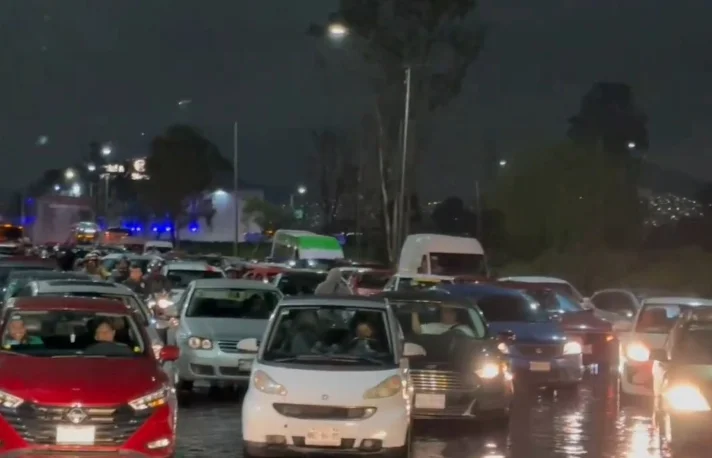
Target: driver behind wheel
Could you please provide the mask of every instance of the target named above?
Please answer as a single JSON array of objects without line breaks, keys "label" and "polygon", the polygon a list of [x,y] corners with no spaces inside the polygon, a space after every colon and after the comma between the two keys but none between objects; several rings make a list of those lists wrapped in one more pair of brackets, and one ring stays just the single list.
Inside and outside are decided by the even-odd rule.
[{"label": "driver behind wheel", "polygon": [[440,307],[440,320],[435,322],[421,323],[420,318],[417,312],[413,312],[411,316],[412,326],[414,333],[418,334],[437,335],[444,334],[452,329],[456,329],[470,336],[474,336],[472,330],[466,325],[462,325],[458,317],[458,310],[451,307]]}]

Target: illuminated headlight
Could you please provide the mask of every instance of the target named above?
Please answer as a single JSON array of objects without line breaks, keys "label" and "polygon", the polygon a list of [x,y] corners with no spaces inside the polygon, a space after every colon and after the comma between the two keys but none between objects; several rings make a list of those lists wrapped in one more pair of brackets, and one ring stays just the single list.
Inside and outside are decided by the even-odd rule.
[{"label": "illuminated headlight", "polygon": [[563,354],[568,355],[572,355],[581,354],[582,352],[582,347],[580,343],[575,341],[571,341],[569,342],[568,342],[564,345]]},{"label": "illuminated headlight", "polygon": [[705,398],[695,386],[691,385],[675,385],[665,390],[663,394],[665,400],[670,409],[680,412],[703,412],[710,411],[710,406]]},{"label": "illuminated headlight", "polygon": [[392,397],[402,392],[403,386],[403,381],[400,376],[393,376],[384,380],[377,385],[365,391],[363,395],[363,399],[376,399]]},{"label": "illuminated headlight", "polygon": [[509,347],[506,343],[502,342],[501,342],[497,345],[497,349],[502,353],[505,354],[509,354],[510,352]]},{"label": "illuminated headlight", "polygon": [[286,387],[278,383],[261,370],[257,370],[253,375],[252,380],[254,387],[258,390],[266,394],[270,394],[284,396],[288,393]]},{"label": "illuminated headlight", "polygon": [[195,349],[199,349],[208,350],[212,349],[213,345],[211,340],[199,337],[190,337],[188,340],[188,344],[190,348]]},{"label": "illuminated headlight", "polygon": [[649,360],[650,352],[648,348],[644,344],[637,342],[629,344],[626,348],[626,354],[627,358],[633,361],[640,362],[644,362]]},{"label": "illuminated headlight", "polygon": [[24,400],[18,397],[2,391],[0,391],[0,405],[7,408],[16,408],[20,406],[24,401]]},{"label": "illuminated headlight", "polygon": [[477,376],[483,379],[491,379],[497,377],[500,373],[500,368],[498,364],[489,362],[482,365],[478,369],[474,370]]},{"label": "illuminated headlight", "polygon": [[129,402],[129,405],[135,410],[140,411],[148,409],[153,408],[159,407],[166,404],[168,395],[170,390],[164,387],[154,392],[136,399]]}]

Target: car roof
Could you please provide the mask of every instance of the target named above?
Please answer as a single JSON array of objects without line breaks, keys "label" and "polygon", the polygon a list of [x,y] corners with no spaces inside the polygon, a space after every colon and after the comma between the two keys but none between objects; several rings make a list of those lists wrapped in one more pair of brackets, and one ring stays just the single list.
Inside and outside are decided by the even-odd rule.
[{"label": "car roof", "polygon": [[522,291],[512,288],[507,288],[490,284],[442,284],[437,287],[436,291],[444,291],[451,294],[480,298],[486,296],[496,295],[501,296],[522,297],[526,297]]},{"label": "car roof", "polygon": [[496,280],[504,282],[507,281],[511,282],[530,283],[554,283],[569,284],[569,282],[563,279],[555,277],[539,276],[511,276],[507,277],[501,277]]},{"label": "car roof", "polygon": [[6,307],[13,310],[42,311],[69,310],[67,311],[96,311],[99,307],[103,312],[115,314],[131,315],[131,310],[124,304],[111,299],[91,298],[61,297],[54,297],[50,296],[36,297],[19,297],[8,300]]},{"label": "car roof", "polygon": [[107,281],[95,280],[57,279],[51,280],[39,280],[32,282],[37,288],[40,293],[62,293],[76,291],[81,291],[103,293],[108,293],[132,295],[133,294],[130,289],[123,285]]},{"label": "car roof", "polygon": [[262,281],[242,279],[222,278],[216,278],[214,279],[199,279],[193,281],[196,289],[211,289],[234,288],[239,288],[272,291],[280,291],[276,287],[269,283],[266,283]]},{"label": "car roof", "polygon": [[39,277],[37,280],[50,279],[68,279],[91,280],[91,276],[87,273],[76,271],[71,271],[39,270],[20,270],[12,271],[9,276],[10,278]]},{"label": "car roof", "polygon": [[383,299],[375,298],[370,298],[359,296],[334,296],[331,295],[327,296],[288,297],[281,300],[277,307],[304,307],[325,306],[350,308],[348,307],[361,308],[386,309],[387,305]]},{"label": "car roof", "polygon": [[712,306],[712,299],[701,298],[697,297],[677,297],[672,296],[668,297],[651,297],[647,298],[643,301],[643,305],[676,305],[699,306]]},{"label": "car roof", "polygon": [[451,304],[470,305],[472,304],[464,297],[451,295],[446,292],[437,290],[427,290],[423,291],[386,291],[370,296],[373,298],[383,298],[389,301],[398,302],[416,302],[420,301],[425,302],[446,302]]},{"label": "car roof", "polygon": [[166,264],[165,268],[170,271],[170,270],[203,271],[220,271],[221,269],[212,266],[205,262],[199,261],[173,261]]}]

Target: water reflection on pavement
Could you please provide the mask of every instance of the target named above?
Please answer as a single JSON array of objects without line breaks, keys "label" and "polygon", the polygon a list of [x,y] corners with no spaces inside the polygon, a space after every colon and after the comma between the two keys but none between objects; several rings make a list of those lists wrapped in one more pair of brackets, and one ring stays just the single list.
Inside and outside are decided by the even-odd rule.
[{"label": "water reflection on pavement", "polygon": [[[699,458],[712,456],[709,451],[687,451],[684,457],[672,457],[669,453],[660,451],[657,434],[653,431],[649,408],[645,405],[619,407],[616,379],[612,377],[598,375],[589,377],[577,390],[569,392],[518,392],[509,429],[484,427],[480,425],[460,422],[419,422],[416,428],[416,439],[413,450],[414,458],[577,458]],[[179,457],[201,457],[220,454],[235,456],[241,449],[240,438],[240,405],[234,396],[217,400],[198,394],[191,405],[183,408],[179,416]]]}]

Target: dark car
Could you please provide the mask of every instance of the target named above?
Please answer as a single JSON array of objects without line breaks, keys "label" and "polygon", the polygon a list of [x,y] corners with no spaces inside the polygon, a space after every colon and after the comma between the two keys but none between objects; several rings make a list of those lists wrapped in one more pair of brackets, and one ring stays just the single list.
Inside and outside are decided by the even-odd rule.
[{"label": "dark car", "polygon": [[25,270],[54,270],[56,266],[54,261],[37,258],[23,258],[25,257],[17,259],[9,258],[0,259],[0,288],[5,288],[7,285],[9,276],[11,272]]},{"label": "dark car", "polygon": [[584,364],[615,364],[618,353],[618,343],[613,333],[611,322],[597,316],[594,309],[587,309],[573,297],[559,291],[534,283],[512,282],[500,282],[504,286],[523,291],[538,301],[541,306],[552,318],[560,320],[566,335],[578,341],[582,345],[583,359]]},{"label": "dark car", "polygon": [[661,448],[667,443],[675,455],[689,446],[712,442],[708,435],[712,427],[712,307],[702,306],[686,312],[677,320],[668,337],[664,348],[650,350],[650,358],[653,362],[654,420],[659,432]]},{"label": "dark car", "polygon": [[424,291],[420,292],[386,292],[373,297],[384,297],[394,309],[404,335],[405,341],[422,346],[427,355],[410,358],[411,375],[415,391],[413,418],[502,419],[507,419],[513,393],[512,376],[507,365],[507,359],[498,349],[498,340],[493,337],[481,312],[470,301],[454,298],[442,293]]},{"label": "dark car", "polygon": [[469,298],[474,301],[483,314],[493,332],[511,335],[511,341],[500,349],[509,355],[515,381],[523,386],[574,387],[579,384],[583,377],[582,345],[576,340],[567,336],[563,324],[558,320],[553,319],[534,298],[521,291],[487,284],[440,284],[436,290],[447,292],[455,297]]}]

